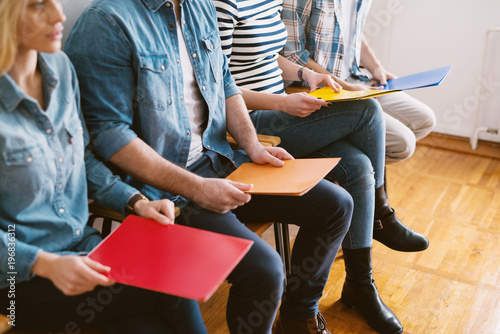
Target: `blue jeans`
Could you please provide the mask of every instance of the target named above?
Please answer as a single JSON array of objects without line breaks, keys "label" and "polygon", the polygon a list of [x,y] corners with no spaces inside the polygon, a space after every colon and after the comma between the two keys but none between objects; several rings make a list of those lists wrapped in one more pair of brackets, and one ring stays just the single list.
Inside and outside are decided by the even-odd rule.
[{"label": "blue jeans", "polygon": [[346,102],[334,102],[331,107],[325,107],[304,118],[296,117],[280,111],[268,110],[261,110],[253,111],[250,116],[259,134],[265,134],[279,136],[282,140],[280,146],[284,148],[296,158],[311,157],[342,157],[341,161],[326,178],[337,182],[349,192],[354,202],[354,209],[351,226],[341,246],[350,249],[357,249],[370,247],[372,242],[374,215],[374,189],[382,186],[384,181],[385,127],[382,110],[377,102],[372,99],[358,101]]},{"label": "blue jeans", "polygon": [[[64,333],[79,333],[81,329],[89,326],[97,328],[103,333],[110,334],[135,334],[139,333],[158,334],[168,334],[181,333],[200,334],[207,333],[199,310],[198,301],[185,299],[128,286],[117,284],[110,287],[98,287],[90,292],[74,296],[67,296],[55,287],[51,281],[40,277],[36,277],[31,280],[17,284],[15,293],[16,307],[16,329],[22,330]],[[8,306],[7,289],[2,289],[0,293],[0,306],[4,314]]]},{"label": "blue jeans", "polygon": [[[227,322],[231,333],[270,333],[280,300],[282,299],[281,313],[289,318],[304,319],[313,317],[317,314],[318,303],[327,280],[331,266],[349,226],[352,212],[352,198],[343,188],[323,179],[318,185],[301,197],[283,196],[262,196],[254,195],[249,203],[225,214],[217,214],[203,209],[192,203],[181,209],[181,216],[177,218],[177,223],[183,224],[202,229],[252,240],[255,241],[249,252],[228,277],[228,281],[232,284],[227,307]],[[275,250],[254,233],[247,229],[241,222],[279,222],[293,224],[300,226],[294,245],[291,258],[292,264],[292,273],[288,278],[286,291],[282,300],[284,278],[283,263]],[[221,177],[227,175],[232,169],[230,164],[209,151],[188,170],[204,177]]]}]

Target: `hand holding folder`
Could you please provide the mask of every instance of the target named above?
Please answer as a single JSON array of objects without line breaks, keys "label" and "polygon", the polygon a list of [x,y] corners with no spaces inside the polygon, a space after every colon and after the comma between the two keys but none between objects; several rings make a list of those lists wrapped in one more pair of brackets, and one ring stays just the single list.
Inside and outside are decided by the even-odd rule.
[{"label": "hand holding folder", "polygon": [[181,297],[206,301],[226,278],[241,260],[251,247],[253,241],[175,224],[171,225],[162,225],[152,220],[131,215],[89,254],[90,258],[111,268],[108,277],[116,282]]},{"label": "hand holding folder", "polygon": [[253,188],[246,192],[252,194],[292,196],[300,196],[306,193],[312,188],[333,169],[341,158],[320,158],[316,159],[301,159],[285,160],[285,165],[281,167],[277,167],[270,165],[261,165],[254,163],[244,163],[226,178],[230,180],[242,183],[253,184]]},{"label": "hand holding folder", "polygon": [[342,90],[338,93],[334,92],[330,87],[324,87],[310,93],[309,94],[329,102],[337,102],[359,100],[383,95],[406,90],[439,85],[451,69],[451,65],[422,72],[406,76],[389,80],[386,86],[379,86],[383,89],[377,90],[352,91]]}]

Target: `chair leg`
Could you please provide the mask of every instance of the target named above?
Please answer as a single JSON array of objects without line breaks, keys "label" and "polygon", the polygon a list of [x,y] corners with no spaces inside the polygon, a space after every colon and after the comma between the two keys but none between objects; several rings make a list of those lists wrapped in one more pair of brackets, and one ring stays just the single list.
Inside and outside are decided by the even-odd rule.
[{"label": "chair leg", "polygon": [[[283,262],[284,272],[287,273],[285,254],[285,253],[282,230],[282,224],[280,223],[276,223],[276,222],[272,225],[274,225],[274,233],[275,239],[276,249]],[[286,274],[285,276],[285,284],[286,282]]]},{"label": "chair leg", "polygon": [[387,171],[385,166],[384,169],[384,186],[383,184],[385,192],[387,194],[388,194],[387,189]]},{"label": "chair leg", "polygon": [[285,271],[286,275],[292,274],[291,273],[291,254],[290,241],[289,228],[288,224],[281,224],[282,226],[283,246],[284,255]]},{"label": "chair leg", "polygon": [[103,218],[103,221],[101,234],[103,238],[104,238],[110,234],[111,233],[112,225],[113,220],[112,220],[108,218]]}]

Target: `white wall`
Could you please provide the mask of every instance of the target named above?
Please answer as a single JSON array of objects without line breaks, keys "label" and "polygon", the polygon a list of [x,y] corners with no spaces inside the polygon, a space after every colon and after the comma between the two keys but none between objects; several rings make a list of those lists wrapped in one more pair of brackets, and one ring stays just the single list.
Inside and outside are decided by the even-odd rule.
[{"label": "white wall", "polygon": [[81,13],[93,0],[62,0],[61,2],[63,6],[64,12],[67,17],[67,21],[64,25],[63,42],[65,42],[70,33],[72,28],[78,17]]},{"label": "white wall", "polygon": [[[476,108],[479,104],[478,126],[485,126],[497,129],[500,123],[500,32],[491,35],[491,40],[495,46],[490,48],[487,53],[486,75],[481,78],[481,65],[486,42],[486,31],[492,27],[500,27],[500,0],[479,0],[474,2],[462,0],[374,0],[365,29],[365,36],[386,69],[400,76],[447,65],[454,66],[440,86],[407,91],[412,95],[426,103],[434,109],[438,120],[436,132],[466,137],[470,137],[474,130],[474,121]],[[500,141],[500,136],[483,134],[479,138],[494,141]]]}]

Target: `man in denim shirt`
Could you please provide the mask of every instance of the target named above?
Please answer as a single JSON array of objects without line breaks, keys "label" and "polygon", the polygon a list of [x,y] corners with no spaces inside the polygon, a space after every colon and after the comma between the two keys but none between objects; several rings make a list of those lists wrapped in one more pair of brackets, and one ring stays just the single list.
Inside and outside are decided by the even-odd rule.
[{"label": "man in denim shirt", "polygon": [[245,193],[251,186],[222,179],[246,158],[241,152],[233,152],[226,139],[226,127],[253,162],[279,166],[292,157],[281,148],[265,148],[259,143],[240,93],[234,82],[221,49],[215,10],[211,0],[166,1],[162,0],[96,0],[79,18],[66,44],[66,50],[77,70],[82,90],[82,106],[95,152],[120,169],[126,181],[152,199],[169,198],[183,209],[177,223],[253,240],[255,245],[227,279],[232,284],[227,309],[228,327],[232,333],[270,333],[283,290],[283,266],[275,250],[240,223],[277,221],[301,226],[295,242],[292,258],[292,270],[281,308],[281,316],[298,320],[299,333],[327,333],[318,305],[331,265],[349,225],[352,212],[352,200],[346,191],[324,180],[302,197],[252,196]]}]

